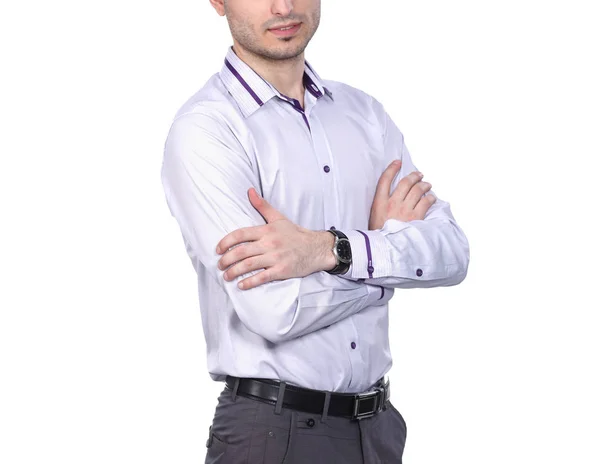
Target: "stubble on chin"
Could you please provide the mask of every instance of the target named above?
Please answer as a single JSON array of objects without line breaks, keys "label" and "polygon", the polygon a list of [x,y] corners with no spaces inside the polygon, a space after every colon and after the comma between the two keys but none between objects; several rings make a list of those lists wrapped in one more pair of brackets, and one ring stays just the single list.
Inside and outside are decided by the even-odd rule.
[{"label": "stubble on chin", "polygon": [[[275,47],[269,48],[261,45],[258,38],[253,30],[252,25],[247,23],[243,20],[228,15],[227,18],[232,36],[245,50],[268,61],[277,61],[293,59],[302,54],[319,26],[320,18],[320,12],[312,16],[312,22],[311,29],[307,35],[282,39],[278,39],[284,46],[280,48]],[[300,39],[301,43],[290,49],[287,43]],[[306,23],[303,23],[302,27],[308,27]]]}]

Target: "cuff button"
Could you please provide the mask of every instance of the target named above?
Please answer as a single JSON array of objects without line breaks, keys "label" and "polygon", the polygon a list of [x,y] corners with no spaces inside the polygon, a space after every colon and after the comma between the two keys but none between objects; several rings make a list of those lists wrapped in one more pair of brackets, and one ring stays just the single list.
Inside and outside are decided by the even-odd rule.
[{"label": "cuff button", "polygon": [[420,277],[421,275],[422,277],[423,271],[421,269],[417,269],[416,271],[416,275]]}]

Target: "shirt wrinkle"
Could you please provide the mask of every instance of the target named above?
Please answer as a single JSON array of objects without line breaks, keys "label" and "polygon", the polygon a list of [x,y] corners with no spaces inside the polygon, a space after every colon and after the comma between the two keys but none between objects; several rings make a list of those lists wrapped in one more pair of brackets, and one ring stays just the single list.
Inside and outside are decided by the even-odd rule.
[{"label": "shirt wrinkle", "polygon": [[[305,90],[306,111],[300,111],[296,103],[277,98],[278,92],[228,49],[225,59],[229,62],[178,109],[165,142],[161,179],[169,209],[178,224],[197,277],[198,300],[206,342],[208,371],[213,380],[224,382],[226,375],[283,380],[293,385],[321,390],[352,392],[366,391],[390,370],[392,363],[389,347],[388,304],[397,289],[456,285],[465,278],[470,258],[468,240],[452,214],[449,203],[438,198],[422,221],[387,220],[381,229],[368,230],[371,206],[379,177],[394,159],[404,162],[390,189],[394,191],[401,179],[416,170],[402,134],[377,99],[360,90],[340,82],[322,79],[306,61],[305,71],[317,89]],[[334,227],[349,236],[354,261],[346,275],[332,275],[322,270],[305,277],[269,282],[249,290],[239,290],[237,283],[264,270],[253,270],[227,283],[217,265],[216,244],[235,229],[265,225],[265,220],[250,203],[246,191],[254,186],[267,201],[294,223],[309,229],[323,231]]]}]

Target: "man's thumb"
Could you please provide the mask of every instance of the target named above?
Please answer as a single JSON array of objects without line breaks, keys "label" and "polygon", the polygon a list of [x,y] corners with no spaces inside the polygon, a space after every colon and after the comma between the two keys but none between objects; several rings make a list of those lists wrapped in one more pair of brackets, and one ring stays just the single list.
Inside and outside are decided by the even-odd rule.
[{"label": "man's thumb", "polygon": [[268,202],[268,201],[261,197],[258,193],[253,187],[248,190],[248,195],[251,203],[255,209],[259,212],[268,223],[281,219],[285,219],[285,216],[283,215],[272,206]]}]

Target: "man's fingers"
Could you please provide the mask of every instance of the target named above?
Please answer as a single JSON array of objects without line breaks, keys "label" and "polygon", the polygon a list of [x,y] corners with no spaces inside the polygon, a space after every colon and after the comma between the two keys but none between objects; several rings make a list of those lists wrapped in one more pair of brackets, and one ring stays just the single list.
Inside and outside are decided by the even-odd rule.
[{"label": "man's fingers", "polygon": [[389,198],[391,185],[396,175],[399,171],[401,167],[402,162],[400,160],[396,160],[387,167],[380,177],[377,184],[374,202],[387,201]]},{"label": "man's fingers", "polygon": [[239,243],[259,240],[266,232],[264,224],[260,226],[256,226],[237,229],[224,237],[217,245],[216,252],[220,254],[224,253],[230,248]]},{"label": "man's fingers", "polygon": [[418,171],[414,171],[401,179],[391,196],[397,204],[398,203],[403,202],[415,184],[417,184],[423,178],[423,174]]},{"label": "man's fingers", "polygon": [[420,200],[432,187],[430,183],[421,181],[413,185],[413,186],[406,196],[404,203],[411,209],[415,209],[415,207]]},{"label": "man's fingers", "polygon": [[226,271],[223,275],[224,280],[229,281],[235,280],[238,277],[258,270],[265,269],[272,265],[274,263],[270,263],[267,255],[255,255],[237,262]]},{"label": "man's fingers", "polygon": [[414,209],[415,212],[418,217],[422,217],[424,218],[426,214],[429,209],[437,200],[437,199],[433,193],[430,193],[425,195],[420,199],[418,203]]},{"label": "man's fingers", "polygon": [[246,278],[242,280],[238,283],[238,288],[245,290],[251,289],[272,281],[275,280],[283,280],[276,277],[274,277],[272,271],[273,268],[271,267],[255,274],[253,276]]},{"label": "man's fingers", "polygon": [[222,255],[217,264],[218,269],[223,270],[236,263],[247,259],[254,256],[263,254],[263,250],[259,246],[257,241],[244,243],[229,250]]}]

